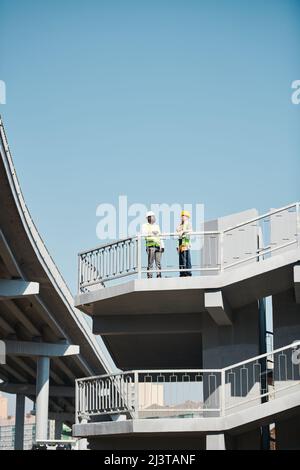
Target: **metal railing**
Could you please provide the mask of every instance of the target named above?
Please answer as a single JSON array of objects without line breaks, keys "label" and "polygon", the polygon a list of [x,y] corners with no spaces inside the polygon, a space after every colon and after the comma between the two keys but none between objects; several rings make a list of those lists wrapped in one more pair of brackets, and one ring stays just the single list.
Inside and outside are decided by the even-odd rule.
[{"label": "metal railing", "polygon": [[300,340],[289,345],[221,369],[177,370],[144,370],[123,372],[80,379],[76,379],[76,418],[77,422],[103,416],[118,414],[137,419],[141,418],[194,417],[211,417],[222,416],[278,398],[300,386]]},{"label": "metal railing", "polygon": [[147,257],[144,240],[145,236],[139,235],[99,246],[93,249],[79,253],[78,291],[83,292],[92,286],[101,285],[129,276],[143,277],[147,275],[164,274],[171,276],[177,275],[182,271],[188,271],[200,275],[212,275],[228,269],[263,260],[291,249],[300,246],[300,203],[295,203],[235,225],[222,230],[214,231],[191,232],[192,248],[192,269],[182,269],[178,268],[178,255],[176,249],[178,242],[178,233],[163,233],[160,238],[164,240],[165,248],[162,257],[162,266],[160,270],[154,269],[148,271],[147,266]]}]

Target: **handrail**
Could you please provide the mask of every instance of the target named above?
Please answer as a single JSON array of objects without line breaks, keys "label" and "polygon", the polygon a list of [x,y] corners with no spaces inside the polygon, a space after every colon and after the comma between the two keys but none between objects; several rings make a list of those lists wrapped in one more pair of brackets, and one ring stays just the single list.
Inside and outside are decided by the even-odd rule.
[{"label": "handrail", "polygon": [[[91,249],[82,251],[78,253],[78,256],[80,256],[112,246],[116,244],[140,238],[147,238],[148,236],[149,235],[139,233],[130,237],[119,239],[114,240],[108,243],[102,244],[95,247]],[[189,232],[190,237],[191,236],[204,235],[218,235],[222,233],[221,231],[193,231]],[[159,236],[162,240],[164,237],[173,237],[171,236],[177,237],[179,236],[177,232],[164,232],[159,235]]]},{"label": "handrail", "polygon": [[138,237],[136,236],[131,236],[133,237],[128,237],[120,239],[115,240],[109,243],[102,244],[95,247],[91,249],[82,251],[78,253],[78,256],[84,255],[92,252],[97,251],[101,249],[109,247],[109,246],[135,239]]},{"label": "handrail", "polygon": [[[268,257],[275,256],[274,253],[282,249],[292,249],[292,245],[300,246],[300,203],[293,203],[280,208],[272,210],[262,215],[254,217],[230,227],[220,230],[194,231],[188,232],[191,238],[198,236],[200,264],[193,264],[191,268],[178,268],[174,258],[174,252],[170,254],[169,250],[165,249],[167,255],[173,257],[172,266],[166,265],[159,269],[146,270],[142,263],[146,264],[146,258],[143,262],[144,255],[141,249],[142,245],[141,241],[147,238],[147,234],[140,233],[136,235],[107,243],[99,245],[91,250],[86,250],[79,253],[79,282],[78,286],[79,292],[86,287],[122,278],[126,276],[137,275],[139,279],[147,272],[150,278],[154,272],[166,273],[185,272],[189,271],[205,275],[205,271],[209,271],[213,274],[253,261],[262,261]],[[272,236],[271,243],[267,240],[271,235],[272,226],[268,226],[267,233],[261,223],[256,225],[256,232],[250,235],[247,230],[245,239],[243,234],[239,235],[239,229],[259,221],[263,221],[275,215],[288,211],[294,207],[293,214],[294,218],[287,224],[285,240],[278,232],[278,240]],[[161,240],[178,239],[180,235],[176,232],[162,232],[159,236]],[[233,246],[229,235],[234,235]],[[264,238],[268,245],[264,247]],[[276,238],[276,225],[274,233]]]},{"label": "handrail", "polygon": [[[300,347],[300,339],[287,345],[220,369],[181,369],[137,370],[123,371],[91,377],[76,379],[76,421],[94,416],[118,414],[125,414],[131,418],[159,418],[172,417],[188,413],[195,417],[224,416],[228,413],[247,407],[259,405],[294,390],[300,388],[300,377],[299,366],[290,355]],[[271,382],[267,381],[265,375],[270,373]],[[272,356],[271,364],[266,359]],[[289,357],[291,364],[286,363]],[[290,353],[283,353],[289,349]]]},{"label": "handrail", "polygon": [[179,373],[200,373],[205,372],[207,373],[212,372],[217,373],[230,370],[241,366],[264,358],[269,356],[294,347],[300,346],[300,340],[289,344],[285,346],[251,358],[219,369],[158,369],[144,370],[145,369],[138,370],[130,370],[115,372],[111,374],[106,374],[95,376],[78,378],[74,381],[81,382],[93,380],[98,379],[102,379],[116,376],[133,374],[136,372],[140,374],[145,374],[149,373],[153,374],[174,373],[178,372]]},{"label": "handrail", "polygon": [[223,370],[225,371],[230,370],[235,368],[264,358],[265,357],[276,354],[280,352],[291,348],[294,347],[300,346],[300,340],[289,344],[285,346],[268,352],[254,357],[247,360],[236,363],[230,366],[228,366],[222,369]]},{"label": "handrail", "polygon": [[[195,231],[189,232],[190,236],[202,235],[206,235],[213,234],[220,235],[233,230],[260,220],[271,216],[281,212],[297,206],[300,202],[296,202],[268,212],[262,215],[247,220],[238,224],[234,225],[222,230],[208,231]],[[79,256],[108,247],[117,243],[120,243],[138,238],[138,237],[145,238],[148,236],[141,233],[124,238],[111,241],[111,242],[99,245],[91,249],[82,251],[78,253]],[[165,232],[160,234],[160,238],[165,237],[175,236],[179,237],[177,232]]]},{"label": "handrail", "polygon": [[225,233],[241,227],[245,225],[247,225],[265,218],[269,217],[285,210],[287,210],[293,207],[297,207],[297,202],[287,206],[277,209],[274,210],[264,214],[248,220],[246,221],[230,227],[223,230],[223,233]]}]

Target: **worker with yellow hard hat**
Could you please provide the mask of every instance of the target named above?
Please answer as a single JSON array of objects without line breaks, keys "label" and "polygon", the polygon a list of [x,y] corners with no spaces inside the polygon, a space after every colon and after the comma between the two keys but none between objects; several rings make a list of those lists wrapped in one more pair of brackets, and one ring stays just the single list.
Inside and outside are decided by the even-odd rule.
[{"label": "worker with yellow hard hat", "polygon": [[178,236],[179,242],[178,247],[179,259],[179,263],[180,277],[192,276],[192,268],[191,257],[190,248],[191,250],[190,234],[192,231],[191,220],[190,222],[191,216],[190,212],[186,210],[182,210],[180,216],[181,214],[181,221],[177,229]]}]

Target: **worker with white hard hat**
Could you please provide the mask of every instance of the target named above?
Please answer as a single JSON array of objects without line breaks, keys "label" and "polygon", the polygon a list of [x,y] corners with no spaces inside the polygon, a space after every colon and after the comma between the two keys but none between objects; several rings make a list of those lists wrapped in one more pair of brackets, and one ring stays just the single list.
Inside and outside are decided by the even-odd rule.
[{"label": "worker with white hard hat", "polygon": [[143,224],[142,229],[142,234],[145,238],[146,249],[148,256],[148,262],[147,271],[148,269],[147,277],[152,278],[152,272],[154,261],[158,271],[157,274],[157,278],[161,278],[161,257],[164,250],[164,245],[163,241],[160,236],[161,232],[158,224],[156,224],[156,220],[154,212],[148,211],[146,214],[147,223]]},{"label": "worker with white hard hat", "polygon": [[190,212],[186,210],[182,210],[180,216],[181,214],[181,221],[177,229],[178,236],[179,242],[177,250],[179,254],[179,261],[180,277],[192,276],[192,267],[190,249],[191,249],[190,234],[192,232],[192,228],[190,220],[191,216]]}]

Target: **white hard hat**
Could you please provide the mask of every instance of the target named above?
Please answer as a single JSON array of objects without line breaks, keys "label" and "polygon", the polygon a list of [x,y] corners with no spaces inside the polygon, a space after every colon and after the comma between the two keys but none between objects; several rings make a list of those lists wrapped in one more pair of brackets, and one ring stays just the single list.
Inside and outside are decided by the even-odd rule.
[{"label": "white hard hat", "polygon": [[152,211],[148,211],[146,214],[146,218],[153,216],[155,216],[154,212]]}]

